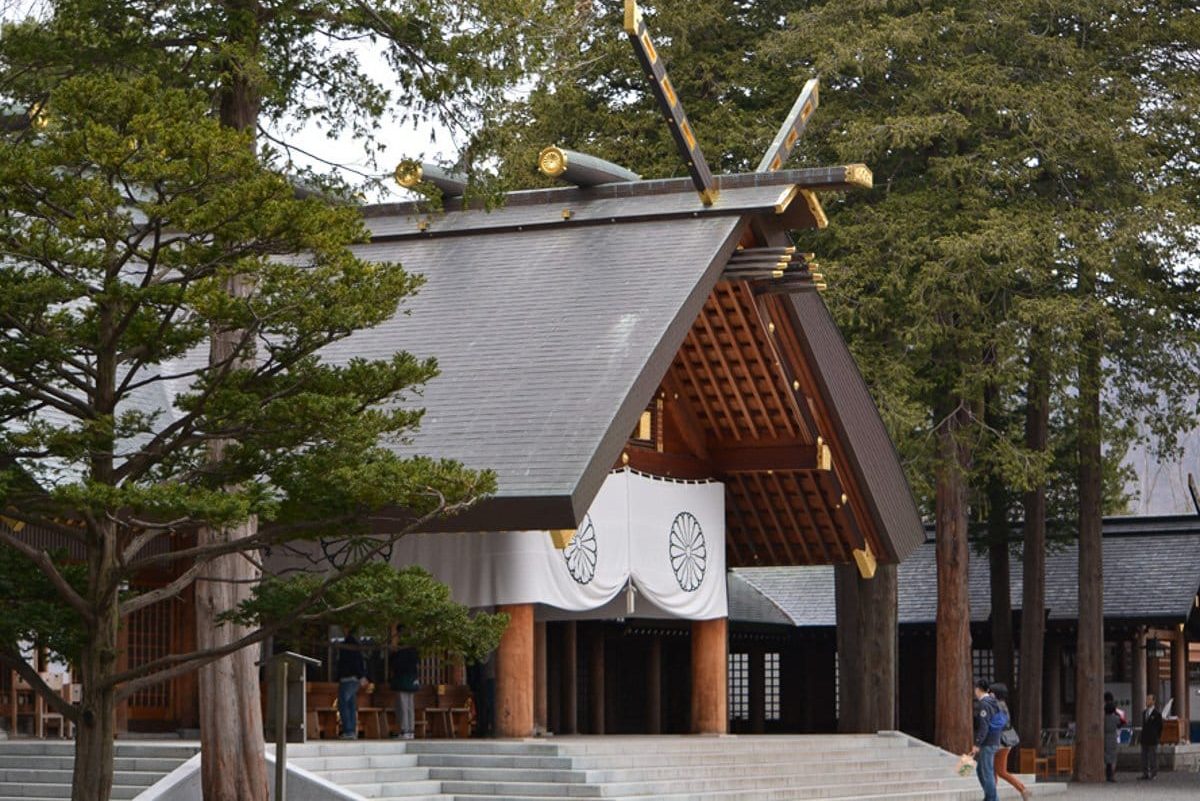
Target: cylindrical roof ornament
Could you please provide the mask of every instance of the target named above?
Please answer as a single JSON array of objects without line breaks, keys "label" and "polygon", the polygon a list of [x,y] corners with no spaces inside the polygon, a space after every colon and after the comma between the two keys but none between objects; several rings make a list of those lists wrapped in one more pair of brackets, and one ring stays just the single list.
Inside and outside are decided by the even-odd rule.
[{"label": "cylindrical roof ornament", "polygon": [[592,186],[610,183],[638,181],[641,176],[625,168],[606,160],[575,151],[563,149],[556,146],[548,146],[541,151],[538,158],[538,168],[541,173],[550,177],[559,178],[580,186]]},{"label": "cylindrical roof ornament", "polygon": [[445,170],[435,164],[418,162],[412,159],[405,159],[400,162],[394,172],[394,178],[401,187],[411,189],[423,182],[427,182],[437,187],[445,197],[461,197],[467,188],[467,178],[459,172]]}]

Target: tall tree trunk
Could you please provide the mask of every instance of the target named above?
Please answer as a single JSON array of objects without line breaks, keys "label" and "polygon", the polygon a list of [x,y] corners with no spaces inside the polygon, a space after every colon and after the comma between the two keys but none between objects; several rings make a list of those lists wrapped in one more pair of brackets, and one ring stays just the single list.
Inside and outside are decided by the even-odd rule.
[{"label": "tall tree trunk", "polygon": [[[202,786],[204,801],[266,801],[268,794],[259,681],[256,648],[244,648],[200,668],[198,678],[202,764]],[[218,622],[217,617],[250,597],[252,585],[261,576],[256,562],[237,552],[213,560],[196,582],[197,645],[201,651],[221,647],[246,636],[251,628]],[[257,521],[253,520],[225,529],[202,528],[198,535],[198,545],[254,536]],[[241,332],[225,331],[213,333],[210,359],[215,363],[230,358]],[[245,281],[238,277],[229,280],[228,291],[235,296],[244,296],[250,290]],[[210,459],[219,461],[228,442],[216,441],[210,445]]]},{"label": "tall tree trunk", "polygon": [[[988,474],[986,491],[988,503],[988,524],[987,528],[991,605],[991,630],[995,672],[994,680],[1004,683],[1011,690],[1014,685],[1014,666],[1009,542],[1010,532],[1008,495],[1002,477],[993,469]],[[995,432],[1005,427],[1000,406],[1000,393],[994,385],[989,385],[985,391],[985,422]]]},{"label": "tall tree trunk", "polygon": [[[1045,635],[1045,611],[1046,490],[1044,480],[1022,495],[1024,519],[1023,540],[1023,582],[1020,651],[1021,658],[1017,700],[1018,706],[1017,723],[1021,741],[1027,745],[1039,742],[1043,719],[1043,674]],[[1048,448],[1049,398],[1049,366],[1040,338],[1035,331],[1030,359],[1031,375],[1026,401],[1025,446],[1031,453],[1040,454]]]},{"label": "tall tree trunk", "polygon": [[[257,649],[244,649],[200,668],[198,679],[202,762],[202,785],[204,801],[267,801],[268,781],[265,760],[259,674],[256,665]],[[215,559],[196,583],[197,645],[202,650],[225,645],[247,634],[250,629],[226,623],[218,625],[216,617],[250,597],[251,587],[261,574],[253,562],[238,553]],[[241,64],[231,64],[229,81],[221,93],[220,116],[221,125],[255,135],[260,106],[259,93]],[[257,1],[233,0],[227,4],[231,21],[231,37],[251,55],[258,53]],[[198,536],[200,544],[255,535],[257,521],[252,519],[241,525],[223,530],[203,529]],[[214,331],[209,359],[216,362],[229,358],[240,337],[240,331]],[[253,289],[239,277],[230,280],[225,290],[235,297],[246,297]],[[226,443],[216,442],[209,448],[212,461],[219,461]]]},{"label": "tall tree trunk", "polygon": [[117,599],[113,578],[116,568],[116,541],[111,522],[102,521],[97,524],[97,545],[91,549],[89,561],[90,584],[94,595],[90,604],[97,614],[95,626],[90,628],[77,669],[82,687],[80,719],[76,729],[76,742],[71,794],[72,801],[109,801],[114,780],[115,688],[106,683],[117,671],[119,621]]},{"label": "tall tree trunk", "polygon": [[[1076,708],[1077,740],[1076,779],[1082,782],[1103,781],[1103,605],[1101,520],[1102,514],[1102,469],[1100,401],[1102,344],[1099,330],[1094,330],[1083,337],[1079,381],[1078,445],[1079,449],[1079,526],[1078,581],[1079,613],[1076,659]],[[1090,300],[1095,292],[1095,275],[1086,269],[1081,277],[1080,288],[1086,300]]]},{"label": "tall tree trunk", "polygon": [[966,752],[972,741],[972,701],[971,648],[968,589],[968,548],[966,487],[971,455],[961,432],[969,423],[969,412],[959,398],[951,397],[950,402],[955,404],[947,414],[939,415],[942,422],[937,431],[938,459],[936,474],[936,551],[938,595],[936,620],[937,664],[937,684],[935,726],[935,743],[944,749],[959,753]]}]

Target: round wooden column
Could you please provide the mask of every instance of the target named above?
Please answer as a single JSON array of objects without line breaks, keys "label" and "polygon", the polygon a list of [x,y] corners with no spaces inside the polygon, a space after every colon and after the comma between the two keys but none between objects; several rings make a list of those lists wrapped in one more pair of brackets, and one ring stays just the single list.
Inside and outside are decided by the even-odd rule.
[{"label": "round wooden column", "polygon": [[547,655],[546,644],[547,624],[543,621],[534,624],[534,684],[533,713],[534,728],[536,732],[543,733],[548,731]]},{"label": "round wooden column", "polygon": [[711,620],[693,621],[691,625],[691,660],[692,678],[691,701],[692,729],[694,733],[707,734],[723,734],[727,732],[727,618],[719,618]]},{"label": "round wooden column", "polygon": [[496,729],[498,737],[527,737],[533,735],[534,711],[534,668],[535,640],[533,607],[530,603],[498,606],[498,611],[506,613],[510,616],[510,622],[502,637],[496,653]]},{"label": "round wooden column", "polygon": [[1130,716],[1131,725],[1140,726],[1145,708],[1145,700],[1148,692],[1147,685],[1147,662],[1146,647],[1147,635],[1145,629],[1139,627],[1132,644],[1133,648],[1132,665],[1132,692]]}]

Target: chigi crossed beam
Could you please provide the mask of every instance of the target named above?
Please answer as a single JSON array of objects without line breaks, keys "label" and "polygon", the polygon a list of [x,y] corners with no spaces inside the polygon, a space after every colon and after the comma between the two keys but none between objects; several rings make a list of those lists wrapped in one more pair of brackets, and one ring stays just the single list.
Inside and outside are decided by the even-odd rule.
[{"label": "chigi crossed beam", "polygon": [[687,163],[690,175],[704,205],[711,205],[716,201],[719,191],[687,116],[666,72],[665,67],[654,45],[636,0],[625,0],[624,27],[643,69],[650,81],[652,91],[666,118],[677,147]]},{"label": "chigi crossed beam", "polygon": [[[653,41],[636,0],[625,0],[624,28],[651,86],[652,92],[667,121],[678,149],[687,164],[691,177],[703,203],[708,206],[716,201],[719,191],[694,132]],[[807,81],[775,138],[757,168],[756,172],[772,172],[781,169],[793,152],[812,114],[819,104],[819,81],[815,78]]]}]

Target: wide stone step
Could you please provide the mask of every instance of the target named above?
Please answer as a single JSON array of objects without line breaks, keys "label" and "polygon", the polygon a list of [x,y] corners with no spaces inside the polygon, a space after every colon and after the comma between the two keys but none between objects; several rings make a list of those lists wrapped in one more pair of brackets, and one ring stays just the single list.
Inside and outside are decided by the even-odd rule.
[{"label": "wide stone step", "polygon": [[413,740],[404,742],[402,746],[408,753],[421,754],[437,753],[442,754],[469,754],[537,756],[558,756],[563,746],[559,742],[512,740]]},{"label": "wide stone step", "polygon": [[619,735],[600,737],[583,737],[567,736],[545,740],[557,744],[564,752],[577,753],[613,752],[628,749],[632,743],[640,750],[691,751],[708,749],[722,751],[734,748],[769,749],[778,747],[817,746],[834,749],[908,747],[908,740],[902,736],[852,735]]},{"label": "wide stone step", "polygon": [[[521,781],[569,783],[604,783],[656,781],[678,777],[681,772],[677,766],[659,766],[651,768],[634,768],[599,770],[577,770],[513,768],[469,768],[431,767],[427,769],[430,779],[488,782],[508,782]],[[814,782],[830,775],[788,762],[766,763],[734,763],[693,766],[686,771],[688,777],[694,779],[738,777],[797,777]],[[873,763],[863,762],[860,769],[857,763],[847,763],[856,768],[833,775],[843,776],[849,781],[857,780],[857,776],[868,775],[880,780],[901,781],[912,778],[919,779],[944,777],[952,775],[947,765],[914,766],[908,763]]]},{"label": "wide stone step", "polygon": [[753,791],[771,792],[787,789],[797,799],[842,798],[881,793],[894,789],[904,791],[945,789],[950,779],[942,777],[900,782],[879,781],[874,777],[858,777],[854,780],[831,783],[824,781],[813,782],[810,777],[746,777],[700,780],[687,778],[649,782],[589,784],[567,786],[556,783],[521,782],[503,783],[443,781],[442,792],[448,795],[554,797],[566,795],[570,797],[605,798],[632,796],[655,796],[724,791]]},{"label": "wide stone step", "polygon": [[417,755],[402,754],[349,755],[303,756],[293,757],[289,752],[288,763],[316,773],[351,770],[395,768],[416,768],[419,764]]},{"label": "wide stone step", "polygon": [[[897,753],[860,751],[831,753],[769,752],[750,754],[732,753],[712,756],[683,754],[670,756],[633,754],[621,756],[589,756],[572,758],[572,767],[579,769],[611,769],[627,767],[726,765],[741,765],[783,761],[812,770],[839,769],[861,769],[898,764],[942,764],[942,756],[936,752],[926,752],[915,750]],[[423,757],[422,764],[433,764]]]},{"label": "wide stone step", "polygon": [[398,782],[338,783],[341,787],[370,799],[385,798],[409,798],[413,796],[444,794],[442,783],[435,781],[413,781],[411,782]]},{"label": "wide stone step", "polygon": [[[14,755],[0,750],[0,770],[22,768],[43,770],[73,770],[74,755],[53,756],[39,755]],[[175,758],[136,758],[116,757],[114,761],[114,770],[119,771],[146,771],[168,773],[187,760]]]},{"label": "wide stone step", "polygon": [[[807,797],[798,795],[791,789],[750,790],[616,796],[606,797],[606,801],[689,801],[794,801]],[[884,794],[862,794],[850,796],[840,796],[840,798],[853,798],[857,801],[978,801],[980,789],[976,786],[972,789],[945,789],[923,790],[899,788]],[[489,797],[489,801],[575,801],[575,796],[546,797],[538,796],[499,795]],[[479,797],[471,795],[454,795],[445,797],[447,801],[479,801]],[[1001,793],[1001,797],[1007,799],[1016,797],[1015,792]]]},{"label": "wide stone step", "polygon": [[[47,799],[69,799],[71,795],[71,783],[16,783],[0,782],[0,798]],[[113,785],[111,798],[116,799],[132,799],[144,790],[145,786]]]},{"label": "wide stone step", "polygon": [[[0,769],[0,784],[28,784],[32,783],[55,784],[72,784],[73,771],[69,769],[63,770],[28,769]],[[122,771],[116,774],[116,783],[124,785],[149,786],[161,778],[161,774],[154,772],[144,772]]]},{"label": "wide stone step", "polygon": [[547,769],[571,769],[575,763],[571,757],[559,756],[531,756],[472,754],[437,754],[428,753],[414,755],[421,766],[453,768],[457,767],[484,768]]},{"label": "wide stone step", "polygon": [[335,783],[343,785],[351,785],[406,782],[424,782],[432,780],[429,769],[423,768],[368,768],[370,769],[331,771],[310,771]]}]

